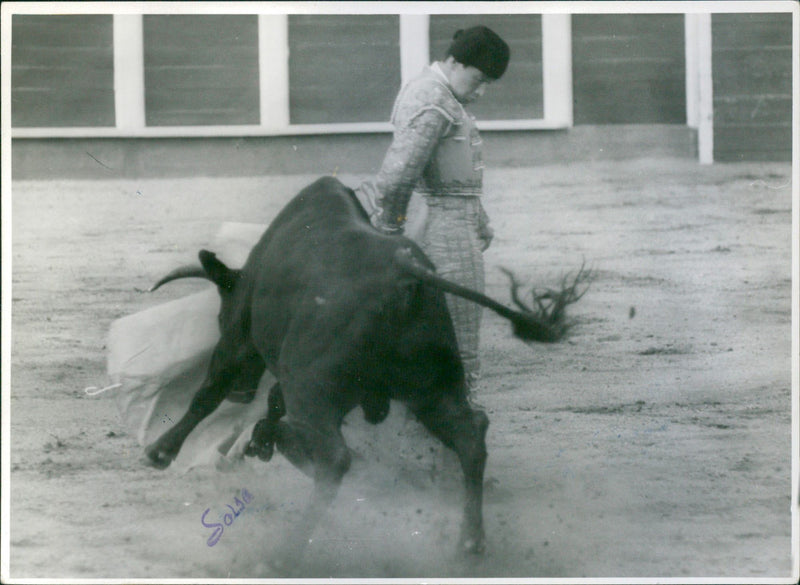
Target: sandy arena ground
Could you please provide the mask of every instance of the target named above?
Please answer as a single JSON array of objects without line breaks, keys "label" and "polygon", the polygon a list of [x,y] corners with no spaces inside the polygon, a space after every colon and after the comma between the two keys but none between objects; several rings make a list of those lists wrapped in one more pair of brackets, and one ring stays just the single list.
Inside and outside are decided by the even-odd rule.
[{"label": "sandy arena ground", "polygon": [[[685,160],[641,160],[488,171],[485,202],[497,235],[486,257],[489,295],[506,303],[509,290],[499,266],[509,267],[533,286],[553,285],[585,260],[596,276],[590,291],[571,311],[579,324],[567,343],[528,346],[512,338],[507,322],[485,311],[482,336],[484,374],[478,397],[490,415],[485,513],[489,549],[482,559],[463,560],[455,554],[462,494],[457,479],[410,460],[393,447],[397,424],[354,432],[374,436],[374,446],[350,443],[359,456],[329,515],[323,518],[298,574],[304,577],[558,577],[791,578],[791,176],[789,164],[735,164],[704,167]],[[105,385],[106,336],[112,320],[204,288],[207,284],[185,280],[148,295],[140,292],[173,267],[193,261],[199,248],[208,246],[222,222],[268,222],[291,196],[316,176],[278,177],[16,182],[13,186],[13,322],[10,404],[11,578],[275,578],[267,562],[282,532],[299,512],[311,483],[279,456],[269,464],[249,461],[228,474],[206,466],[183,473],[146,467],[133,433],[122,425],[112,393],[89,398],[84,388]],[[245,488],[253,499],[213,548],[206,546],[211,531],[200,524],[203,510],[223,511]]]}]

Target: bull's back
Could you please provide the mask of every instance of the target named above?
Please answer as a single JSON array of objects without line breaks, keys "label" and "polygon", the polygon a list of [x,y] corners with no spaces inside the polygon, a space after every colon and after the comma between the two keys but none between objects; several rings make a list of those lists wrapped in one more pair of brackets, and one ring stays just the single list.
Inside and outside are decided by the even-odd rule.
[{"label": "bull's back", "polygon": [[385,236],[374,230],[349,189],[333,178],[327,177],[317,181],[299,193],[275,219],[251,254],[244,268],[245,279],[252,281],[252,338],[274,372],[287,344],[292,350],[291,358],[300,361],[334,355],[340,360],[379,327],[384,306],[397,304],[397,298],[408,294],[408,287],[415,285],[415,281],[402,273],[392,259],[398,247],[410,247],[421,253],[409,239],[392,236]]}]

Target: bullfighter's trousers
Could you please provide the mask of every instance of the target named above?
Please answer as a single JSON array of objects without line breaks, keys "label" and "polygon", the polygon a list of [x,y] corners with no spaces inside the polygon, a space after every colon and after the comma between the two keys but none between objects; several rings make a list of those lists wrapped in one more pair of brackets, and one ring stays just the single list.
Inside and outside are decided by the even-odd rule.
[{"label": "bullfighter's trousers", "polygon": [[[479,235],[479,221],[480,199],[474,196],[439,196],[429,195],[425,197],[428,208],[426,227],[418,242],[435,266],[439,275],[453,282],[483,293],[485,288],[484,266]],[[453,323],[461,357],[464,367],[468,385],[474,385],[480,373],[480,362],[478,352],[482,308],[474,302],[446,293],[446,300]]]}]

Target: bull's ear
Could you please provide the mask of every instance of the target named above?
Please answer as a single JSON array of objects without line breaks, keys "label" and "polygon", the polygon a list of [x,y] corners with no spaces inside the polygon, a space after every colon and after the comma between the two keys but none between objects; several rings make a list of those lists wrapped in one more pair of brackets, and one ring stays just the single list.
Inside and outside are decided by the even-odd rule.
[{"label": "bull's ear", "polygon": [[199,251],[199,258],[204,270],[211,281],[215,283],[220,289],[233,290],[239,271],[230,269],[225,264],[218,260],[215,254],[206,250]]}]

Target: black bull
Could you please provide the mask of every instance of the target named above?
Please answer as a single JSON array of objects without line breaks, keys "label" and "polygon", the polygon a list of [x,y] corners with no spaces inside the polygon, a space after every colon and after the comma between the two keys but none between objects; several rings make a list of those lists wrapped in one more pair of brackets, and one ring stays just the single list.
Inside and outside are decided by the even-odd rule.
[{"label": "black bull", "polygon": [[466,493],[460,545],[465,552],[482,552],[485,541],[482,516],[483,476],[487,456],[485,436],[489,422],[485,413],[470,406],[456,339],[443,291],[465,297],[490,308],[512,321],[516,335],[525,339],[555,342],[564,332],[563,308],[578,298],[575,288],[549,297],[556,307],[548,311],[514,311],[482,295],[436,277],[434,267],[415,243],[404,237],[383,235],[373,228],[352,191],[333,178],[323,177],[304,189],[280,212],[251,251],[242,270],[230,270],[210,252],[200,251],[201,267],[184,267],[172,272],[152,288],[178,278],[194,276],[210,279],[217,285],[221,299],[219,322],[221,336],[213,353],[205,380],[193,399],[188,411],[174,427],[145,449],[154,466],[168,467],[190,432],[234,390],[255,389],[266,367],[277,379],[269,394],[267,411],[255,428],[245,453],[269,461],[275,446],[292,463],[314,478],[311,502],[283,545],[283,555],[300,555],[321,513],[330,505],[350,464],[350,454],[340,431],[345,414],[360,405],[368,422],[379,423],[388,415],[390,400],[403,401],[423,425],[458,456],[463,471]]}]

